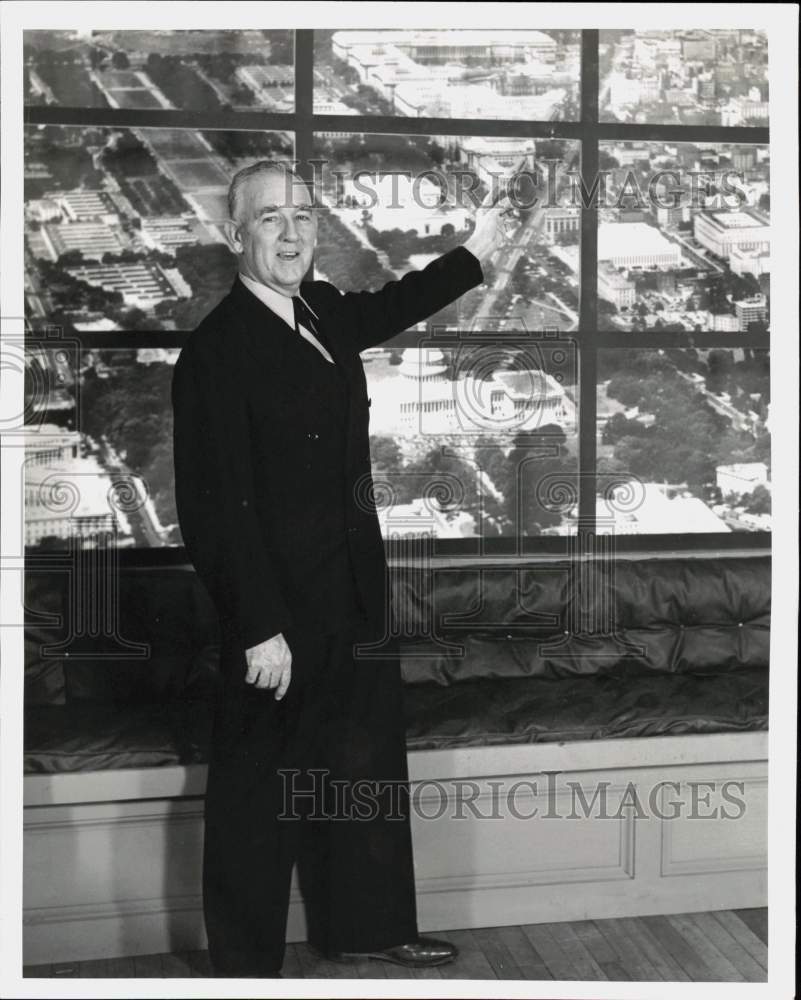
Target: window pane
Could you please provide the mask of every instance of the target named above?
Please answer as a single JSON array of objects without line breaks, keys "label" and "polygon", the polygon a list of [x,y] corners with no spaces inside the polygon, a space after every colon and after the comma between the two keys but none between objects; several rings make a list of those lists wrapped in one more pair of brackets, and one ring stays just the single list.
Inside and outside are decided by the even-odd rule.
[{"label": "window pane", "polygon": [[284,113],[294,110],[294,71],[293,32],[285,30],[89,31],[28,30],[24,32],[25,100],[27,104],[56,104],[80,107],[105,107],[130,109],[237,110],[254,108]]},{"label": "window pane", "polygon": [[29,429],[26,442],[25,505],[26,545],[65,548],[72,537],[114,530],[119,547],[180,545],[173,489],[171,376],[178,349],[70,351],[68,339],[62,346],[45,346],[44,340],[27,352],[26,395]]},{"label": "window pane", "polygon": [[557,120],[577,120],[580,70],[580,32],[571,30],[542,30],[383,29],[379,30],[315,30],[315,112],[322,114],[371,114],[422,117]]},{"label": "window pane", "polygon": [[571,341],[528,342],[524,334],[490,340],[473,331],[463,336],[453,330],[447,340],[432,341],[420,336],[413,347],[399,342],[366,351],[363,356],[371,401],[370,437],[376,500],[383,534],[388,537],[428,534],[442,538],[483,537],[517,537],[568,533],[575,522],[577,462],[576,387],[577,379],[575,348]]},{"label": "window pane", "polygon": [[[429,534],[439,538],[532,536],[570,532],[575,521],[577,453],[575,352],[571,342],[527,343],[524,334],[515,342],[481,341],[474,334],[441,348],[424,339],[412,348],[392,344],[365,352],[364,359],[371,399],[371,447],[376,498],[382,530],[387,537]],[[113,529],[120,547],[181,545],[174,498],[170,380],[178,349],[133,349],[71,350],[68,340],[54,347],[41,340],[28,350],[25,393],[29,427],[25,484],[27,545],[65,548],[70,538]]]},{"label": "window pane", "polygon": [[25,129],[26,300],[28,316],[34,328],[57,325],[68,331],[141,330],[186,330],[194,328],[228,290],[236,272],[236,261],[225,245],[221,227],[228,214],[226,200],[229,179],[238,168],[263,156],[292,157],[292,136],[284,133],[38,126]]},{"label": "window pane", "polygon": [[599,68],[600,72],[600,121],[696,125],[768,126],[768,50],[766,32],[757,30],[691,30],[665,31],[601,30],[600,35]]},{"label": "window pane", "polygon": [[770,530],[771,463],[769,425],[770,403],[769,352],[736,349],[701,351],[608,350],[599,352],[597,411],[598,435],[598,531],[622,534],[753,531]]},{"label": "window pane", "polygon": [[756,332],[768,330],[770,310],[770,162],[768,146],[700,143],[603,142],[600,149],[598,259],[599,329],[650,330]]},{"label": "window pane", "polygon": [[[317,274],[341,288],[377,288],[413,268],[422,267],[439,254],[464,242],[472,229],[475,208],[486,195],[507,189],[519,211],[518,226],[509,243],[484,265],[485,282],[433,319],[435,323],[449,323],[464,328],[492,323],[502,330],[507,323],[526,330],[573,330],[578,324],[580,209],[572,203],[573,189],[569,172],[577,169],[580,144],[561,140],[469,137],[317,134],[315,145],[318,193],[326,209],[321,214],[315,268]],[[547,199],[543,213],[537,209]]]}]

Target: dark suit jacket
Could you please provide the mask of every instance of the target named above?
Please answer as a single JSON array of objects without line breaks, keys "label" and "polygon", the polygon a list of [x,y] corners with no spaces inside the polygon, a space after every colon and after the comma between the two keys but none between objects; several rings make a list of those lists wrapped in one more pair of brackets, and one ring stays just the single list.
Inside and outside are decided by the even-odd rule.
[{"label": "dark suit jacket", "polygon": [[186,550],[219,611],[224,637],[247,649],[290,627],[329,628],[339,611],[338,600],[352,572],[362,606],[372,627],[382,631],[386,612],[385,555],[375,510],[370,501],[369,411],[365,377],[359,352],[395,335],[436,312],[482,281],[481,265],[466,249],[458,248],[376,292],[342,293],[325,281],[304,282],[300,292],[314,310],[345,382],[344,422],[330,411],[330,397],[320,390],[313,366],[327,363],[237,279],[229,293],[190,336],[175,366],[172,387],[176,504]]}]

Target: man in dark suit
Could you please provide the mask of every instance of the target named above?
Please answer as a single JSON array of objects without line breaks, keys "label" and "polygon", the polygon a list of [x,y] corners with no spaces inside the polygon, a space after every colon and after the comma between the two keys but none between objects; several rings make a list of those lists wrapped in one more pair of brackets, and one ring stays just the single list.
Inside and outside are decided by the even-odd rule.
[{"label": "man in dark suit", "polygon": [[369,403],[360,353],[431,315],[483,280],[480,261],[506,238],[501,206],[483,210],[467,243],[374,293],[341,293],[327,282],[303,280],[312,261],[317,225],[312,197],[304,184],[281,164],[262,162],[240,172],[231,183],[227,237],[240,269],[231,291],[190,336],[175,366],[173,390],[176,502],[186,550],[220,615],[222,685],[215,716],[206,795],[203,894],[211,962],[219,976],[277,976],[283,960],[291,870],[296,860],[307,909],[309,941],[338,962],[369,958],[418,967],[452,961],[455,947],[417,934],[399,660],[355,655],[354,648],[386,637],[388,609],[385,554],[370,490]]}]

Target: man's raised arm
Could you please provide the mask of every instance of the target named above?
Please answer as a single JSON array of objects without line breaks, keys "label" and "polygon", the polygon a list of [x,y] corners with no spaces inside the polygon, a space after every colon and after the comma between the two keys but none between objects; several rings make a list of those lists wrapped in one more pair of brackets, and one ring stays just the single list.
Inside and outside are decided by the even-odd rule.
[{"label": "man's raised arm", "polygon": [[379,344],[434,314],[483,281],[482,265],[508,238],[505,221],[510,209],[509,200],[505,198],[494,205],[481,206],[477,211],[475,228],[465,244],[442,255],[420,270],[411,271],[398,280],[392,281],[376,292],[345,292],[338,301],[338,306],[344,310],[348,327],[356,338],[358,351]]}]

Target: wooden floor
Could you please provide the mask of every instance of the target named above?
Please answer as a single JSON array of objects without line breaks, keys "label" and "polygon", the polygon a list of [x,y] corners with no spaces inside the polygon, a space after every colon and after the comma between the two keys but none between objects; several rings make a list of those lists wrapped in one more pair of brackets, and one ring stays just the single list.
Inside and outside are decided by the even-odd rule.
[{"label": "wooden floor", "polygon": [[[661,916],[541,924],[443,932],[442,936],[459,946],[460,954],[455,962],[439,968],[412,971],[374,961],[345,966],[322,960],[304,944],[288,945],[283,970],[284,978],[448,979],[764,982],[767,978],[767,909],[748,909]],[[202,977],[211,974],[207,952],[201,951],[24,967],[25,977],[123,978]]]}]

